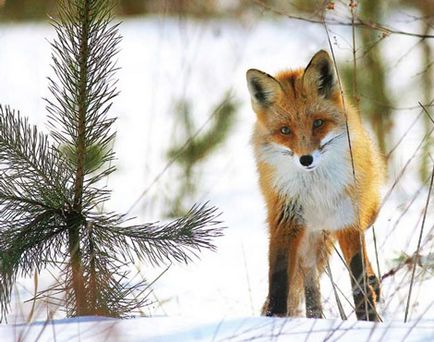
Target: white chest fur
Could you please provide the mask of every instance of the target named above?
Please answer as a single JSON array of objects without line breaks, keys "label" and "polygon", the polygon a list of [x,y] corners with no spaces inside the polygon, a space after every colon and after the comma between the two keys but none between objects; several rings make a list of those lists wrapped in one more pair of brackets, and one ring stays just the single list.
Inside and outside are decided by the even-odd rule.
[{"label": "white chest fur", "polygon": [[356,223],[356,206],[346,192],[345,188],[353,183],[352,165],[345,145],[337,146],[325,152],[320,164],[314,171],[308,172],[297,167],[291,156],[277,145],[272,144],[263,148],[260,154],[260,158],[271,165],[274,170],[272,184],[282,197],[286,198],[291,202],[296,202],[301,211],[298,216],[309,231],[334,230],[340,230]]},{"label": "white chest fur", "polygon": [[345,228],[354,224],[356,216],[355,213],[355,209],[351,200],[349,197],[344,195],[332,197],[321,192],[317,187],[313,187],[309,196],[300,196],[299,200],[303,210],[303,216],[304,222],[308,230],[316,231],[320,231],[324,229],[329,230],[339,230]]}]

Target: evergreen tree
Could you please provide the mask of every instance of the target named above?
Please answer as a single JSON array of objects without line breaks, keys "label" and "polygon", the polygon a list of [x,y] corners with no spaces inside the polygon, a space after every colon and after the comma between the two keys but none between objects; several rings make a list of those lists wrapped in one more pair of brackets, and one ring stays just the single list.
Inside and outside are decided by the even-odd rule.
[{"label": "evergreen tree", "polygon": [[216,209],[207,205],[195,206],[185,216],[165,225],[154,223],[128,226],[124,215],[113,212],[100,212],[101,205],[110,198],[110,191],[102,186],[100,181],[115,171],[112,165],[114,154],[111,148],[115,132],[112,126],[114,119],[108,115],[112,102],[117,93],[113,78],[117,68],[113,60],[117,52],[120,39],[117,25],[112,25],[112,7],[108,0],[65,0],[60,3],[59,18],[52,23],[56,32],[52,56],[55,78],[49,80],[52,97],[48,101],[50,136],[41,133],[17,112],[7,106],[0,106],[0,319],[5,318],[9,308],[12,290],[18,276],[28,276],[50,266],[60,267],[62,271],[57,284],[47,291],[40,292],[36,297],[40,298],[61,293],[65,294],[63,303],[68,316],[97,315],[119,317],[144,304],[146,299],[136,299],[135,292],[143,290],[144,283],[128,285],[128,264],[138,259],[157,265],[170,261],[187,262],[202,249],[215,249],[211,239],[221,235],[220,224],[217,220]]}]

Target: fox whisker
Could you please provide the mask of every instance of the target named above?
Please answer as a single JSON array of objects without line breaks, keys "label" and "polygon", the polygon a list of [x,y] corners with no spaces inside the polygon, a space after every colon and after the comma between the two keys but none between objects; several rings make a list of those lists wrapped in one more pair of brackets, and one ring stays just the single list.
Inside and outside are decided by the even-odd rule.
[{"label": "fox whisker", "polygon": [[329,146],[330,144],[334,142],[338,139],[342,137],[344,134],[345,133],[341,133],[331,139],[327,142],[319,147],[319,151],[322,153],[325,147]]},{"label": "fox whisker", "polygon": [[294,156],[293,155],[295,154],[293,152],[288,150],[285,150],[280,152],[284,155]]}]

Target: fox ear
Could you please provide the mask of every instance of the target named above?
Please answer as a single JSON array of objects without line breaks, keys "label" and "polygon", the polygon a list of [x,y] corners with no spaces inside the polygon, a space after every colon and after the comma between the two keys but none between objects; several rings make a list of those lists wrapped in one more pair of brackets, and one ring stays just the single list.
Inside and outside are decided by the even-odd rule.
[{"label": "fox ear", "polygon": [[333,63],[328,53],[324,50],[321,50],[315,54],[307,66],[304,72],[303,79],[303,83],[304,89],[308,90],[316,89],[319,95],[323,96],[325,98],[330,98],[336,89],[336,78]]},{"label": "fox ear", "polygon": [[249,69],[246,74],[246,77],[249,91],[254,102],[264,106],[270,105],[275,102],[279,94],[282,90],[279,82],[274,78],[268,74],[256,69]]}]

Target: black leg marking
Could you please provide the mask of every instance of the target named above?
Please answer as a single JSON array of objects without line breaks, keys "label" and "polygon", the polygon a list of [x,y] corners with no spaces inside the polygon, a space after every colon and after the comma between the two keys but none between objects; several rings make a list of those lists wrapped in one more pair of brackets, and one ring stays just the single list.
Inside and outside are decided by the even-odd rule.
[{"label": "black leg marking", "polygon": [[285,316],[287,313],[288,285],[288,256],[286,252],[277,256],[272,266],[270,271],[269,282],[269,293],[267,303],[267,307],[264,313],[267,316]]},{"label": "black leg marking", "polygon": [[315,286],[305,286],[305,290],[306,310],[306,316],[309,318],[323,318],[322,311],[321,298],[319,288],[314,285]]},{"label": "black leg marking", "polygon": [[306,316],[309,318],[322,318],[321,292],[320,289],[319,274],[316,265],[312,266],[303,268],[304,289],[306,306]]},{"label": "black leg marking", "polygon": [[376,302],[380,301],[381,291],[380,283],[378,279],[375,275],[370,275],[368,279],[368,282],[374,291],[376,295]]},{"label": "black leg marking", "polygon": [[363,262],[361,253],[359,252],[353,256],[350,264],[350,268],[352,275],[351,279],[356,315],[359,320],[378,321],[379,319],[376,309],[374,296],[374,292],[370,285],[370,283],[366,273],[363,268]]}]

